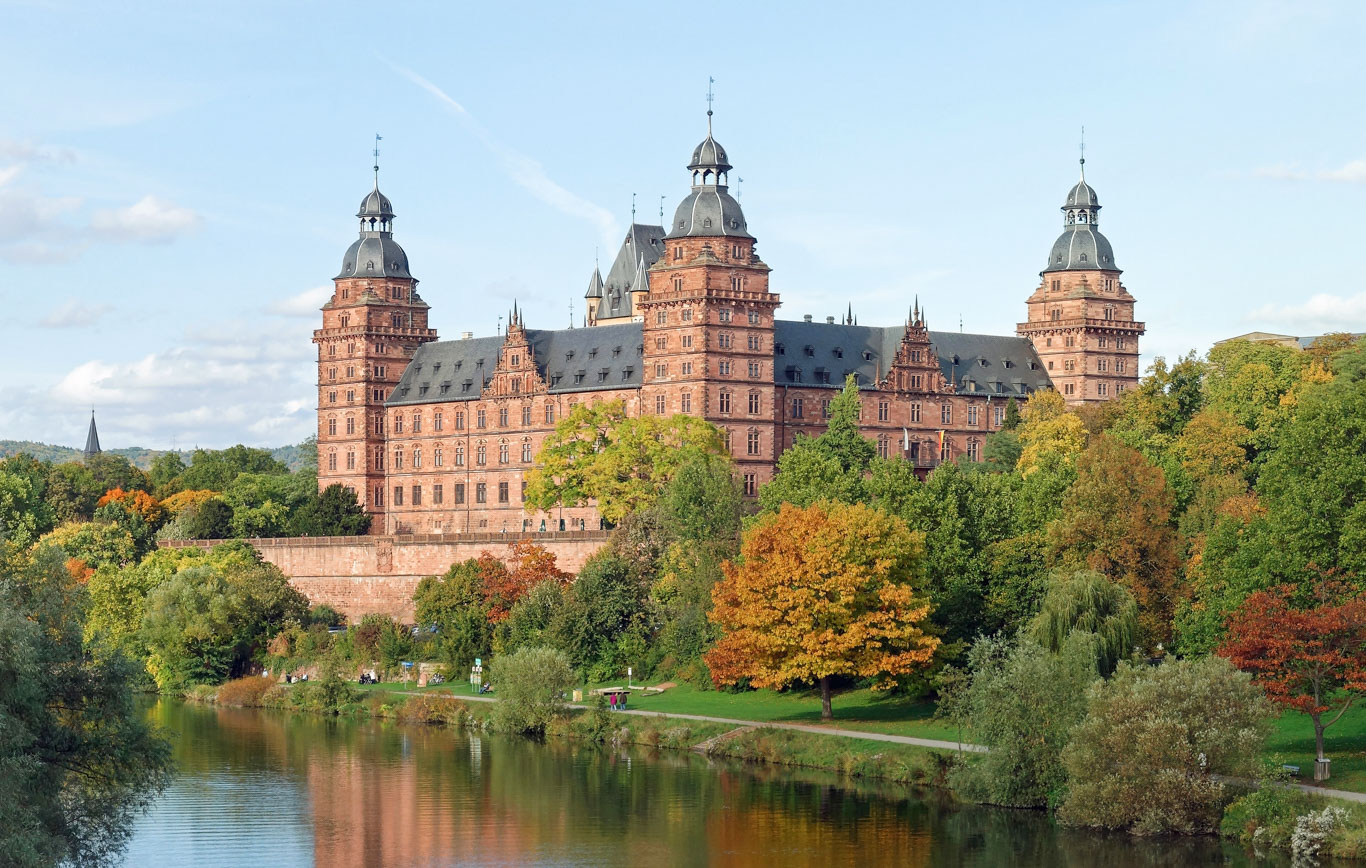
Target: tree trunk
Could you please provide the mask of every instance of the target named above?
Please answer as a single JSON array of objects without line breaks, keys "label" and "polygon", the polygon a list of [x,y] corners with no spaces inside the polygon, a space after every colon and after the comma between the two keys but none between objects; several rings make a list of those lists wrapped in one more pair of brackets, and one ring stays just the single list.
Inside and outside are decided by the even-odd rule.
[{"label": "tree trunk", "polygon": [[1311,716],[1315,731],[1316,747],[1316,759],[1324,759],[1324,727],[1321,720],[1321,715],[1316,714]]},{"label": "tree trunk", "polygon": [[822,707],[822,712],[821,716],[822,720],[831,720],[833,717],[831,705],[831,689],[829,676],[822,676],[820,680]]}]

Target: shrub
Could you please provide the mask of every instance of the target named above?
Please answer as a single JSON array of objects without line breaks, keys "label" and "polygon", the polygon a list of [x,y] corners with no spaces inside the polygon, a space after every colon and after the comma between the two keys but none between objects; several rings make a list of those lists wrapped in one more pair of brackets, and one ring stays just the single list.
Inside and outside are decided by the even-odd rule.
[{"label": "shrub", "polygon": [[951,778],[954,788],[967,798],[981,802],[1022,807],[1038,807],[1058,803],[1066,778],[1061,756],[1073,728],[1086,712],[1086,688],[1096,676],[1091,648],[1081,634],[1074,634],[1060,655],[1052,654],[1026,638],[1015,644],[999,639],[980,639],[969,652],[972,675],[963,696],[953,700],[970,724],[973,738],[991,747],[989,754],[957,768]]},{"label": "shrub", "polygon": [[1227,806],[1220,824],[1220,832],[1223,836],[1237,839],[1242,843],[1252,845],[1259,849],[1288,849],[1296,817],[1309,809],[1309,798],[1299,790],[1282,784],[1263,783],[1258,789],[1243,796]]},{"label": "shrub", "polygon": [[1312,811],[1297,818],[1291,838],[1291,851],[1297,862],[1303,861],[1314,862],[1319,853],[1333,836],[1335,829],[1341,827],[1348,818],[1348,812],[1341,807],[1330,806],[1318,811]]},{"label": "shrub", "polygon": [[396,718],[403,723],[442,724],[457,725],[463,720],[463,705],[442,694],[424,694],[411,697],[397,709]]},{"label": "shrub", "polygon": [[1213,832],[1217,829],[1226,799],[1225,788],[1214,776],[1250,777],[1257,772],[1257,761],[1266,733],[1270,707],[1250,678],[1222,658],[1212,657],[1194,661],[1167,661],[1156,668],[1123,663],[1109,682],[1099,682],[1090,689],[1087,716],[1076,729],[1062,757],[1068,774],[1068,793],[1058,817],[1070,825],[1129,830],[1137,834]]},{"label": "shrub", "polygon": [[543,733],[549,723],[564,708],[564,694],[576,681],[570,663],[563,653],[553,649],[541,647],[528,647],[495,659],[491,665],[490,678],[496,692],[495,723],[506,731]]},{"label": "shrub", "polygon": [[218,688],[215,699],[218,704],[236,707],[263,707],[264,698],[275,685],[275,680],[267,676],[248,676],[227,682]]}]

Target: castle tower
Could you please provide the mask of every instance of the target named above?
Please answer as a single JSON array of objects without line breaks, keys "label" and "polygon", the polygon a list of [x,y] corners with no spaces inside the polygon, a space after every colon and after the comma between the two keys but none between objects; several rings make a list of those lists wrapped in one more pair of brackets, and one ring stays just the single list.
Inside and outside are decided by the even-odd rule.
[{"label": "castle tower", "polygon": [[1094,189],[1085,182],[1083,157],[1081,178],[1068,194],[1062,210],[1064,217],[1063,232],[1052,246],[1039,288],[1027,299],[1028,321],[1017,325],[1017,335],[1030,339],[1056,388],[1071,405],[1110,400],[1138,383],[1138,339],[1145,331],[1144,324],[1134,320],[1134,299],[1122,284],[1111,246],[1098,229],[1099,202]]},{"label": "castle tower", "polygon": [[644,365],[641,404],[643,413],[699,415],[727,431],[731,452],[740,468],[748,494],[769,477],[777,452],[775,441],[774,318],[780,298],[769,291],[769,267],[760,260],[739,204],[728,192],[729,161],[725,150],[712,136],[710,109],[707,136],[696,148],[687,167],[692,176],[692,189],[679,205],[664,240],[662,256],[648,270],[648,293],[636,302],[643,321]]},{"label": "castle tower", "polygon": [[347,248],[340,273],[334,278],[334,294],[323,307],[323,327],[314,331],[313,342],[318,345],[318,473],[320,490],[338,482],[352,489],[363,506],[376,517],[372,525],[376,533],[385,529],[385,422],[384,403],[420,344],[436,340],[438,334],[428,327],[428,306],[416,292],[417,280],[411,275],[406,254],[392,236],[393,208],[377,186],[378,165],[374,188],[360,204],[360,237]]}]

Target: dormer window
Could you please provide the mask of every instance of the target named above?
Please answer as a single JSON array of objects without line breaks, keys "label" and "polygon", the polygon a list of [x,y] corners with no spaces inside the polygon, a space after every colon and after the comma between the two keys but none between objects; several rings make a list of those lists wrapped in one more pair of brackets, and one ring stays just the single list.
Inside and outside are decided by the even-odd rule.
[{"label": "dormer window", "polygon": [[833,349],[833,353],[836,358],[844,358],[844,352],[842,348],[837,346]]},{"label": "dormer window", "polygon": [[621,354],[622,348],[620,345],[614,347],[612,351],[612,355],[614,358],[619,356]]},{"label": "dormer window", "polygon": [[598,352],[597,347],[590,349],[588,354],[589,358],[596,358],[597,352]]},{"label": "dormer window", "polygon": [[864,350],[862,354],[863,361],[873,361],[873,352]]},{"label": "dormer window", "polygon": [[815,353],[814,346],[810,345],[806,345],[804,348],[804,355],[808,357],[814,357]]},{"label": "dormer window", "polygon": [[775,355],[785,355],[785,345],[781,343],[775,343],[774,347],[775,351]]},{"label": "dormer window", "polygon": [[565,356],[567,362],[573,359],[575,354],[573,350],[568,350]]}]

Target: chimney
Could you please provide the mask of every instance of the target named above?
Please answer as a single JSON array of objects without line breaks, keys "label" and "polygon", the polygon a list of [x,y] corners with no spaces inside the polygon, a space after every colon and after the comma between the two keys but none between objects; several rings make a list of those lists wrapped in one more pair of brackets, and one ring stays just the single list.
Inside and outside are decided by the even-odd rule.
[{"label": "chimney", "polygon": [[467,340],[472,339],[473,335],[472,331],[465,331],[461,333],[461,340]]},{"label": "chimney", "polygon": [[834,324],[835,320],[836,319],[832,316],[827,316],[825,320],[827,324]]},{"label": "chimney", "polygon": [[804,322],[811,323],[813,319],[812,315],[808,314],[804,316]]}]

